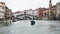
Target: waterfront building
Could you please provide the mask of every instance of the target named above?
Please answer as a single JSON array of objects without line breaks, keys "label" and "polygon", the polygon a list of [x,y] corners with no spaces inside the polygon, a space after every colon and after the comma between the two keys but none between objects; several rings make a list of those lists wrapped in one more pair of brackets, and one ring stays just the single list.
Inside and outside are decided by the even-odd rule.
[{"label": "waterfront building", "polygon": [[12,13],[14,19],[15,18],[23,18],[18,16],[22,15],[21,16],[24,14],[23,11],[17,11]]},{"label": "waterfront building", "polygon": [[27,13],[26,14],[34,15],[37,16],[37,10],[28,9],[30,10],[25,10],[23,11]]},{"label": "waterfront building", "polygon": [[57,15],[55,16],[59,17],[60,15],[60,2],[58,2],[57,5]]},{"label": "waterfront building", "polygon": [[49,13],[49,8],[46,8],[46,16],[48,19]]},{"label": "waterfront building", "polygon": [[6,6],[4,2],[0,2],[0,19],[4,19],[5,7]]},{"label": "waterfront building", "polygon": [[3,22],[4,21],[7,19],[7,20],[11,20],[12,18],[12,13],[11,9],[8,8],[4,2],[0,2],[0,15],[1,13],[0,18]]},{"label": "waterfront building", "polygon": [[41,8],[39,8],[38,13],[38,18],[42,18],[43,16],[43,12]]},{"label": "waterfront building", "polygon": [[57,11],[56,5],[53,5],[52,7],[52,0],[49,1],[49,6],[48,10],[47,14],[48,12],[48,19],[55,19],[57,13],[56,9]]},{"label": "waterfront building", "polygon": [[9,9],[6,5],[5,7],[5,11],[4,16],[5,18],[10,19],[12,17],[12,13],[11,9]]},{"label": "waterfront building", "polygon": [[[29,15],[30,15],[31,18],[33,18],[34,16],[35,20],[38,16],[38,12],[37,14],[38,10],[36,9],[34,10],[30,9],[28,10],[24,10],[23,12]],[[36,17],[35,18],[35,16],[36,16]]]},{"label": "waterfront building", "polygon": [[52,1],[50,0],[49,3],[49,14],[48,18],[51,19],[52,19],[53,14],[52,7]]},{"label": "waterfront building", "polygon": [[0,2],[0,6],[3,7],[5,7],[6,6],[4,2]]},{"label": "waterfront building", "polygon": [[46,16],[46,8],[39,8],[38,11],[38,18],[41,19]]},{"label": "waterfront building", "polygon": [[57,10],[57,9],[56,5],[53,5],[52,8],[53,13],[56,18]]}]

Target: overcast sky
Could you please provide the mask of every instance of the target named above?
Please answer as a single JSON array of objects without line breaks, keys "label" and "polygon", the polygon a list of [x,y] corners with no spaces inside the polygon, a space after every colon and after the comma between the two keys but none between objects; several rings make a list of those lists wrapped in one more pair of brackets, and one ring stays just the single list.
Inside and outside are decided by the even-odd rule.
[{"label": "overcast sky", "polygon": [[[11,9],[12,9],[13,12],[18,11],[20,11],[30,9],[35,9],[41,7],[48,7],[49,5],[49,0],[0,0],[0,2],[5,2],[6,3],[6,7],[7,6]],[[60,0],[52,0],[52,4],[54,5],[58,2],[60,2]]]}]

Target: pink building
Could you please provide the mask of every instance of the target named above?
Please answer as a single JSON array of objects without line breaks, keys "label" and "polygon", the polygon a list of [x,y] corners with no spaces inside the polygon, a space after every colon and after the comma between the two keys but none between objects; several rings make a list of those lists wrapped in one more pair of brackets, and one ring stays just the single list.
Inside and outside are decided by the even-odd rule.
[{"label": "pink building", "polygon": [[46,8],[39,8],[38,13],[38,17],[43,17],[44,15],[44,11],[46,11]]}]

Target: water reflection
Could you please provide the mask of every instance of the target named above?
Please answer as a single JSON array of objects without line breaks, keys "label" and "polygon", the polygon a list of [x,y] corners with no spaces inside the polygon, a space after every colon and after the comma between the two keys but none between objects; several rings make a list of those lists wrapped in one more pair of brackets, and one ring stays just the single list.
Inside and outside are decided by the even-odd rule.
[{"label": "water reflection", "polygon": [[7,27],[11,25],[13,23],[7,22],[5,23],[0,23],[0,27],[4,27],[7,26]]}]

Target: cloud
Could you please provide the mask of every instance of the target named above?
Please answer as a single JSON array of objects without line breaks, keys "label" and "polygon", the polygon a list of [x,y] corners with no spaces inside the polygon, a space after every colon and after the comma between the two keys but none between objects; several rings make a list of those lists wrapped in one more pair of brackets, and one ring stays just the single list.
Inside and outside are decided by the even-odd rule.
[{"label": "cloud", "polygon": [[[49,5],[49,0],[0,0],[1,1],[5,2],[8,7],[13,10],[13,12],[20,10],[31,9],[29,8],[34,9],[41,7],[48,7]],[[52,3],[55,4],[56,4],[56,2],[60,1],[60,0],[52,0]]]}]

